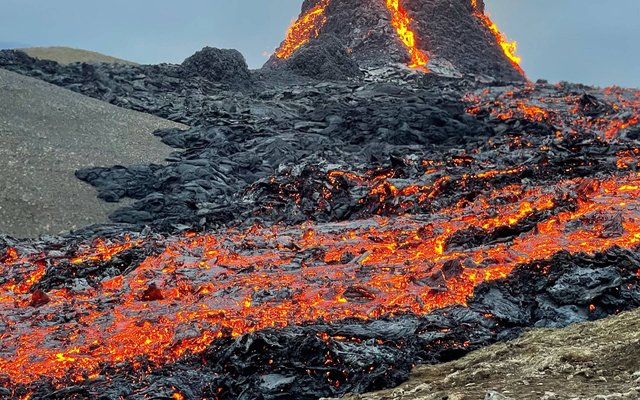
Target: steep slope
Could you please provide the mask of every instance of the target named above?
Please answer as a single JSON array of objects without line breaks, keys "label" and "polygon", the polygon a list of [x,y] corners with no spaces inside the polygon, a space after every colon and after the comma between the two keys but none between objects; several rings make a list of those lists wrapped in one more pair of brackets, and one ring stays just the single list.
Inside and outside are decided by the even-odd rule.
[{"label": "steep slope", "polygon": [[485,14],[483,0],[373,0],[354,3],[348,0],[305,0],[299,19],[292,25],[286,38],[265,66],[273,68],[287,67],[290,58],[314,42],[328,42],[338,40],[353,60],[363,68],[402,63],[410,67],[432,72],[458,75],[462,74],[485,75],[500,79],[518,81],[524,79],[524,74],[518,65],[514,45],[507,42],[504,36]]}]

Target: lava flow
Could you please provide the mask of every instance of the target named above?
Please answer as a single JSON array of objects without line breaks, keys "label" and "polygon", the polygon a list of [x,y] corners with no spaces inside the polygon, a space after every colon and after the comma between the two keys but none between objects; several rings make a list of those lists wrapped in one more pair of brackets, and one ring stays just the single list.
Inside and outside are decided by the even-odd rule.
[{"label": "lava flow", "polygon": [[478,10],[477,0],[471,0],[474,11],[474,16],[480,20],[489,30],[494,36],[496,40],[502,49],[505,55],[511,62],[514,67],[524,76],[525,74],[521,67],[520,68],[521,58],[517,54],[517,41],[509,41],[506,36],[490,18],[487,14]]},{"label": "lava flow", "polygon": [[323,12],[331,0],[320,0],[316,5],[305,13],[291,25],[288,31],[287,36],[281,46],[276,50],[275,55],[279,58],[285,59],[290,57],[298,48],[309,42],[312,38],[317,37],[321,28],[326,22],[326,17]]},{"label": "lava flow", "polygon": [[[554,126],[557,135],[580,135],[593,134],[605,141],[611,141],[617,139],[620,132],[639,125],[640,119],[640,91],[615,87],[608,88],[601,93],[597,91],[579,93],[569,90],[561,84],[556,86],[544,85],[527,85],[515,90],[503,90],[499,88],[485,89],[480,93],[468,95],[464,99],[472,105],[467,111],[473,114],[488,112],[492,117],[504,121],[520,118],[533,122],[544,122]],[[488,103],[485,98],[494,98]]]},{"label": "lava flow", "polygon": [[[600,181],[576,179],[529,189],[514,187],[429,215],[381,218],[342,223],[249,229],[165,240],[167,248],[159,255],[148,258],[128,274],[111,276],[95,282],[77,279],[66,287],[45,292],[39,283],[61,266],[50,253],[19,254],[10,248],[0,265],[0,276],[9,277],[0,286],[0,304],[3,326],[0,368],[3,385],[25,384],[44,377],[62,383],[69,378],[78,381],[96,378],[106,366],[127,362],[139,367],[146,360],[158,365],[174,362],[182,356],[203,351],[217,338],[241,335],[252,331],[319,320],[335,321],[350,317],[365,319],[407,312],[422,314],[453,304],[464,304],[480,282],[506,277],[517,266],[545,259],[561,251],[595,253],[614,247],[633,248],[640,243],[640,174],[631,174],[625,177]],[[538,222],[517,237],[492,241],[473,248],[456,246],[454,238],[481,230],[488,238],[507,227],[518,227],[532,218]],[[88,266],[95,260],[104,260],[144,242],[130,239],[126,243],[109,246],[101,242],[95,254],[82,248],[80,256],[69,257],[74,263]],[[615,230],[603,221],[618,220]]]},{"label": "lava flow", "polygon": [[[310,41],[313,38],[318,36],[320,30],[326,22],[325,10],[331,0],[321,0],[318,4],[306,12],[296,21],[290,27],[286,38],[280,47],[274,54],[279,58],[284,59],[288,58],[299,48]],[[402,6],[399,0],[385,0],[387,9],[391,12],[392,18],[391,23],[396,31],[399,38],[411,56],[410,67],[425,70],[428,62],[428,55],[416,47],[416,38],[415,34],[410,27],[411,20]]]},{"label": "lava flow", "polygon": [[426,66],[429,60],[427,54],[421,50],[416,45],[416,36],[414,32],[410,27],[411,20],[403,6],[400,4],[400,0],[386,0],[386,6],[392,16],[391,23],[395,29],[400,40],[406,48],[412,58],[409,65],[410,68],[422,69],[426,71]]}]

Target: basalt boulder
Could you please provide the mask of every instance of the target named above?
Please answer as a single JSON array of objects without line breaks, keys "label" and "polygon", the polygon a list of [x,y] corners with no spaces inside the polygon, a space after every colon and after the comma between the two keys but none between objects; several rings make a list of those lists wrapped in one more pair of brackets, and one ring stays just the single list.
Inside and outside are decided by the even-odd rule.
[{"label": "basalt boulder", "polygon": [[330,36],[322,40],[314,40],[306,46],[295,53],[290,58],[285,61],[285,68],[297,74],[314,78],[321,80],[344,80],[361,76],[362,72],[357,64],[350,56],[347,50],[335,36]]},{"label": "basalt boulder", "polygon": [[181,66],[183,71],[188,75],[193,76],[200,76],[213,82],[238,83],[245,83],[251,81],[251,76],[245,59],[241,53],[234,49],[222,49],[206,47],[184,60]]}]

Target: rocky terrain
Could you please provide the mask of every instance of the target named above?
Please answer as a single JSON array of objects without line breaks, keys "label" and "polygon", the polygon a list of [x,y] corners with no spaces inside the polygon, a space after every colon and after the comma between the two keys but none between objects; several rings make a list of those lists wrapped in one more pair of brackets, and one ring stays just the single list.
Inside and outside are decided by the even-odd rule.
[{"label": "rocky terrain", "polygon": [[567,328],[554,330],[545,329],[528,332],[518,339],[510,342],[497,344],[474,352],[458,360],[442,364],[419,367],[413,372],[409,381],[397,388],[370,394],[342,397],[346,400],[439,400],[443,399],[472,400],[490,399],[495,400],[519,399],[544,400],[604,400],[623,399],[634,400],[640,398],[640,354],[637,349],[640,344],[640,312],[634,311],[596,322],[574,325]]},{"label": "rocky terrain", "polygon": [[[164,142],[176,148],[167,163],[80,169],[75,175],[97,187],[100,198],[111,202],[135,199],[110,215],[120,225],[82,229],[69,238],[27,242],[4,238],[6,275],[34,277],[26,298],[43,313],[62,313],[62,298],[74,299],[80,309],[100,304],[95,317],[131,344],[111,350],[86,350],[86,375],[99,376],[71,386],[59,382],[75,361],[38,367],[53,371],[53,381],[19,385],[14,393],[44,393],[59,387],[57,396],[88,396],[100,391],[108,398],[152,395],[233,398],[313,398],[394,386],[405,380],[415,363],[447,362],[491,343],[516,337],[527,327],[556,327],[599,318],[640,305],[634,202],[638,186],[635,177],[638,97],[633,91],[590,88],[580,85],[508,84],[444,77],[394,66],[366,70],[355,80],[323,82],[277,70],[248,71],[237,52],[205,49],[180,65],[150,66],[85,65],[62,66],[13,52],[0,53],[3,66],[106,101],[190,123],[191,129],[155,132]],[[139,367],[128,363],[96,371],[94,363],[111,366],[109,354],[144,349],[158,364],[142,379],[130,380]],[[211,311],[199,315],[187,336],[158,336],[179,321],[184,310],[207,310],[225,308],[224,318]],[[2,367],[16,380],[30,380],[35,367],[16,363]],[[141,299],[151,300],[144,316],[156,322],[147,329],[130,310],[136,310]],[[314,292],[324,305],[305,318],[296,312],[312,302]],[[12,328],[21,338],[35,331],[27,317]],[[202,297],[202,283],[217,281],[213,297]],[[83,332],[72,313],[61,329]],[[224,336],[214,342],[205,332],[220,325]],[[80,349],[94,335],[85,331],[80,342],[62,345]],[[192,341],[205,350],[206,363],[189,349]],[[176,261],[190,282],[172,277]],[[389,285],[402,285],[405,295],[395,299]],[[274,313],[284,313],[274,329],[267,329]],[[126,320],[106,322],[101,309]],[[51,259],[42,276],[36,259]],[[200,272],[200,263],[226,266]],[[267,267],[272,275],[265,282],[259,269]],[[46,345],[30,351],[41,353],[51,351]],[[48,293],[44,304],[34,293]],[[167,347],[183,355],[174,359]]]}]

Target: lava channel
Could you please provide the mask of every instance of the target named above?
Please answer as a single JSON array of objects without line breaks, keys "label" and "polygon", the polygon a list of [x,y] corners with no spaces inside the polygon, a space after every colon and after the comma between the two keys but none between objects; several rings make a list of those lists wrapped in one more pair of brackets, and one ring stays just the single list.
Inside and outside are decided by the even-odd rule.
[{"label": "lava channel", "polygon": [[[634,248],[640,243],[640,174],[634,174],[603,180],[576,179],[528,189],[513,189],[507,205],[490,194],[464,204],[427,215],[380,218],[338,223],[234,230],[169,239],[132,240],[119,244],[100,243],[94,250],[84,247],[64,265],[58,252],[21,254],[11,247],[0,260],[0,313],[4,330],[0,335],[0,381],[5,386],[29,383],[39,379],[49,379],[56,384],[93,379],[107,366],[116,367],[124,363],[138,367],[171,363],[186,355],[202,352],[217,338],[233,337],[261,329],[318,321],[336,321],[351,317],[366,319],[411,312],[421,315],[448,305],[465,304],[479,283],[507,277],[517,266],[546,259],[561,251],[592,254],[615,247]],[[95,266],[96,260],[107,260],[125,249],[132,251],[141,246],[164,248],[123,275],[108,276],[91,284],[76,282],[62,289],[35,290],[44,277],[59,268]],[[517,226],[535,214],[537,224],[508,240],[498,240],[475,246],[457,246],[454,239],[472,230],[482,230],[489,236],[501,228]],[[616,219],[620,226],[612,233],[603,221]]]},{"label": "lava channel", "polygon": [[474,10],[474,16],[480,20],[482,24],[486,26],[493,35],[496,41],[500,46],[506,56],[517,71],[523,76],[525,76],[524,70],[520,66],[522,60],[520,56],[517,55],[517,50],[518,46],[516,41],[509,41],[504,33],[502,33],[498,26],[494,23],[486,13],[478,11],[477,0],[471,0],[471,4]]},{"label": "lava channel", "polygon": [[291,25],[284,41],[275,53],[276,57],[283,59],[287,59],[298,49],[320,34],[319,32],[326,22],[325,9],[331,0],[320,0],[318,4],[306,12]]},{"label": "lava channel", "polygon": [[417,47],[416,40],[416,36],[413,30],[410,28],[411,20],[403,6],[400,4],[400,0],[386,0],[386,6],[392,17],[391,23],[395,29],[398,37],[405,47],[411,56],[411,60],[409,64],[410,68],[420,69],[426,72],[428,71],[426,67],[429,60],[428,55]]}]

